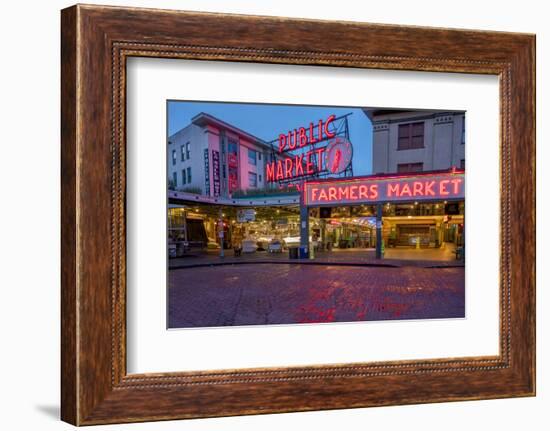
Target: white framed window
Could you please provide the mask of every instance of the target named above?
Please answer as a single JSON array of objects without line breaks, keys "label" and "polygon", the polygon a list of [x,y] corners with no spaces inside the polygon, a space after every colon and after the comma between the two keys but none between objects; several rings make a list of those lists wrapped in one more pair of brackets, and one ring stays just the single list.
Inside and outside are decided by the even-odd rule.
[{"label": "white framed window", "polygon": [[397,167],[397,172],[400,173],[423,172],[423,165],[422,161],[417,163],[406,163],[398,164]]},{"label": "white framed window", "polygon": [[248,158],[249,164],[253,165],[257,165],[257,162],[256,151],[249,149],[248,150]]},{"label": "white framed window", "polygon": [[400,124],[398,127],[398,143],[397,150],[403,150],[424,148],[424,122],[417,122],[415,123]]},{"label": "white framed window", "polygon": [[228,143],[228,153],[232,153],[237,154],[237,144],[235,141],[231,140],[229,140]]},{"label": "white framed window", "polygon": [[256,188],[258,183],[257,180],[257,174],[253,172],[249,172],[248,175],[248,179],[249,187],[254,188]]}]

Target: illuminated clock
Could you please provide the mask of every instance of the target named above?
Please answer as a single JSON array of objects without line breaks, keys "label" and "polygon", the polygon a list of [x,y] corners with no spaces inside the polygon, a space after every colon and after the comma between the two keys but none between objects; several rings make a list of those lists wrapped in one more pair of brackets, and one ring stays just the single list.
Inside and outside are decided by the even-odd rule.
[{"label": "illuminated clock", "polygon": [[325,166],[328,171],[333,174],[339,174],[345,171],[349,166],[352,160],[353,154],[353,148],[351,142],[341,137],[337,137],[330,141],[330,142],[327,146],[325,154]]}]

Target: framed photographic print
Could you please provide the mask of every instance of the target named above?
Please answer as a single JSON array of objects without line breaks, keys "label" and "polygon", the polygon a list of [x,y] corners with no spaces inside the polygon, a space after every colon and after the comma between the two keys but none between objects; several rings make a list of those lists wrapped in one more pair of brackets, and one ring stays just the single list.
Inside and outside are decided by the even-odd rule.
[{"label": "framed photographic print", "polygon": [[527,396],[535,395],[535,236],[534,35],[79,5],[62,10],[62,420],[81,425]]}]

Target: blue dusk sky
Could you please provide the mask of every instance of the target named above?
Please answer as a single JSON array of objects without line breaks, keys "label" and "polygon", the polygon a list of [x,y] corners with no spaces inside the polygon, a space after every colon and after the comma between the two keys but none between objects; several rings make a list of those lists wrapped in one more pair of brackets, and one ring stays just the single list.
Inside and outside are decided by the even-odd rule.
[{"label": "blue dusk sky", "polygon": [[324,119],[333,114],[338,117],[348,113],[353,113],[348,117],[350,136],[350,140],[353,146],[353,168],[354,176],[372,174],[372,123],[360,108],[321,106],[285,105],[210,102],[178,101],[168,101],[168,132],[169,136],[190,124],[192,118],[198,114],[204,112],[220,119],[268,142],[278,138],[279,134],[302,127],[308,127],[311,121],[315,124],[320,119]]}]

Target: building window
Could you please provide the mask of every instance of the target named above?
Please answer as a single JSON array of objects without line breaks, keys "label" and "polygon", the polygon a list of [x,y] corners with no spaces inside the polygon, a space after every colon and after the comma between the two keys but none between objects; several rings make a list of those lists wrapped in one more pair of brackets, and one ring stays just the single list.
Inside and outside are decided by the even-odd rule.
[{"label": "building window", "polygon": [[172,181],[173,183],[173,187],[177,187],[177,173],[175,172],[173,172],[173,176]]},{"label": "building window", "polygon": [[228,145],[228,152],[231,153],[237,154],[237,143],[234,141],[229,140]]},{"label": "building window", "polygon": [[254,188],[258,187],[257,186],[257,174],[252,172],[250,172],[248,173],[249,187]]},{"label": "building window", "polygon": [[465,170],[465,159],[461,159],[460,162],[460,168],[461,170]]},{"label": "building window", "polygon": [[403,150],[423,148],[424,146],[424,122],[419,122],[415,123],[400,124],[398,127],[398,150]]},{"label": "building window", "polygon": [[189,183],[190,184],[192,180],[191,169],[191,167],[188,167],[187,170],[187,183]]},{"label": "building window", "polygon": [[262,177],[260,173],[258,176],[258,180],[260,184],[262,181]]},{"label": "building window", "polygon": [[187,142],[185,146],[186,146],[186,159],[189,160],[190,156],[190,142]]},{"label": "building window", "polygon": [[186,172],[184,168],[182,171],[182,185],[185,185],[186,183]]},{"label": "building window", "polygon": [[185,161],[185,147],[183,144],[180,148],[181,152],[181,161]]},{"label": "building window", "polygon": [[172,164],[175,165],[177,161],[177,159],[176,150],[172,150]]},{"label": "building window", "polygon": [[258,160],[262,160],[262,154],[260,153],[258,153]]},{"label": "building window", "polygon": [[462,117],[462,129],[461,144],[465,145],[465,117],[466,116]]},{"label": "building window", "polygon": [[421,162],[419,163],[408,163],[398,164],[397,167],[397,172],[400,173],[404,173],[419,172],[423,171],[423,163]]},{"label": "building window", "polygon": [[249,164],[253,165],[257,165],[256,151],[249,149],[248,150],[248,158]]}]

